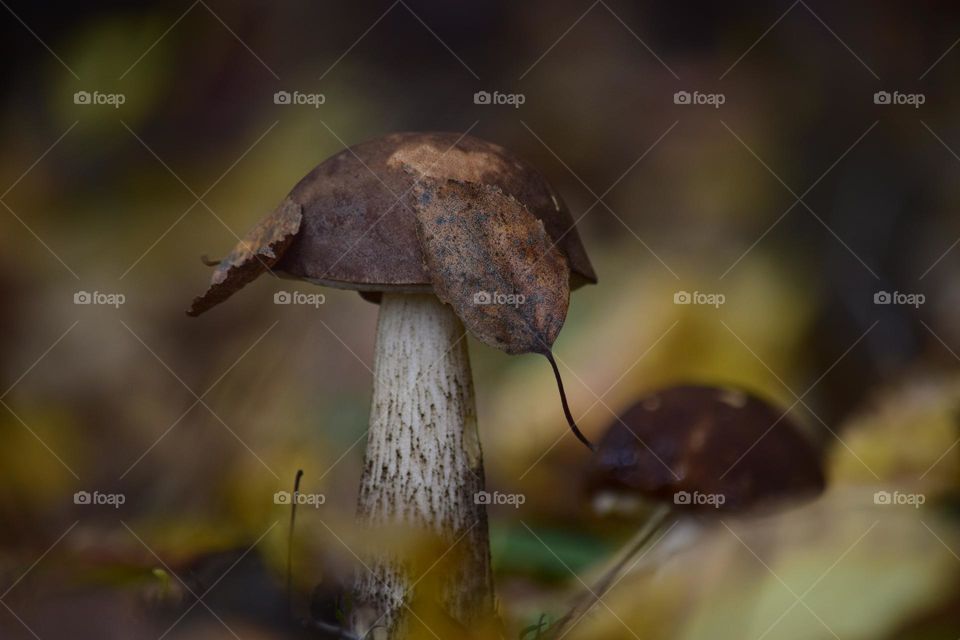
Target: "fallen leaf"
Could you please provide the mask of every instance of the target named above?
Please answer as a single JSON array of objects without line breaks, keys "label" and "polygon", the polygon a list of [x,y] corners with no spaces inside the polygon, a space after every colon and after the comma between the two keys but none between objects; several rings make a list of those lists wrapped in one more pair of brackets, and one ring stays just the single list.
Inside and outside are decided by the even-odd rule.
[{"label": "fallen leaf", "polygon": [[287,197],[276,210],[259,222],[251,230],[217,266],[212,277],[210,286],[204,294],[194,299],[188,315],[197,316],[227,299],[238,290],[272,267],[280,258],[292,242],[299,231],[302,219],[302,206]]},{"label": "fallen leaf", "polygon": [[511,354],[535,352],[547,355],[564,322],[569,302],[569,268],[566,259],[546,232],[543,224],[524,205],[495,186],[424,177],[413,190],[411,208],[416,212],[419,237],[435,293],[441,301],[451,305],[468,330],[482,342]]}]

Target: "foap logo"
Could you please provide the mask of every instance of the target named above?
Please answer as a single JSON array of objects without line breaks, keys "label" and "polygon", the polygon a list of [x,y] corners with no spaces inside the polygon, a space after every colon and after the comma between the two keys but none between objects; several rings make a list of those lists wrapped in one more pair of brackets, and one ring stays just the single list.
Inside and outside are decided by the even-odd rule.
[{"label": "foap logo", "polygon": [[882,90],[874,93],[873,100],[875,105],[891,105],[910,106],[918,108],[925,103],[926,99],[924,93],[904,93],[897,91],[891,92]]},{"label": "foap logo", "polygon": [[279,291],[274,293],[274,304],[281,305],[299,305],[312,306],[316,308],[325,303],[325,295],[321,293],[306,293],[295,291]]},{"label": "foap logo", "polygon": [[111,306],[118,308],[125,303],[125,295],[120,293],[108,293],[96,291],[92,292],[82,291],[76,291],[73,296],[73,302],[77,305],[96,305]]},{"label": "foap logo", "polygon": [[700,305],[711,306],[718,308],[725,303],[725,295],[721,293],[713,293],[694,291],[695,292],[681,291],[676,291],[673,297],[674,304],[681,305]]},{"label": "foap logo", "polygon": [[274,93],[273,99],[275,104],[280,105],[308,105],[317,109],[326,102],[325,95],[321,93],[305,93],[298,91],[289,92],[281,90]]},{"label": "foap logo", "polygon": [[73,500],[75,505],[93,505],[97,506],[104,505],[108,505],[118,509],[122,505],[127,501],[124,493],[102,493],[98,491],[89,492],[87,491],[79,491],[74,493]]},{"label": "foap logo", "polygon": [[874,304],[879,305],[900,305],[911,306],[918,308],[925,303],[925,295],[921,293],[907,293],[896,291],[891,292],[883,291],[879,291],[874,294]]},{"label": "foap logo", "polygon": [[473,97],[474,104],[481,105],[509,105],[518,108],[525,103],[526,99],[524,93],[502,93],[498,91],[490,92],[481,90],[475,93]]},{"label": "foap logo", "polygon": [[711,506],[715,508],[719,508],[725,503],[726,499],[724,494],[716,494],[702,493],[698,491],[691,492],[683,491],[679,491],[674,494],[674,502],[676,505],[689,506]]},{"label": "foap logo", "polygon": [[873,501],[875,505],[904,506],[911,506],[917,509],[926,502],[925,494],[919,493],[904,493],[897,491],[890,492],[881,490],[874,493]]},{"label": "foap logo", "polygon": [[273,497],[274,504],[281,505],[289,505],[293,504],[309,506],[318,508],[326,502],[325,494],[315,493],[306,493],[298,491],[293,493],[286,491],[276,491]]},{"label": "foap logo", "polygon": [[504,305],[518,307],[526,302],[526,297],[522,294],[506,294],[498,292],[478,291],[473,295],[473,301],[475,305]]},{"label": "foap logo", "polygon": [[703,105],[712,106],[717,109],[726,102],[725,94],[721,93],[704,93],[697,91],[691,92],[682,90],[674,93],[673,100],[676,105]]},{"label": "foap logo", "polygon": [[127,101],[125,94],[119,93],[102,93],[98,91],[89,92],[82,90],[74,93],[73,98],[74,104],[81,105],[106,105],[118,108]]},{"label": "foap logo", "polygon": [[493,492],[481,491],[474,494],[474,498],[475,504],[482,505],[509,505],[518,508],[526,502],[526,498],[524,494],[519,494],[503,493],[496,491]]}]

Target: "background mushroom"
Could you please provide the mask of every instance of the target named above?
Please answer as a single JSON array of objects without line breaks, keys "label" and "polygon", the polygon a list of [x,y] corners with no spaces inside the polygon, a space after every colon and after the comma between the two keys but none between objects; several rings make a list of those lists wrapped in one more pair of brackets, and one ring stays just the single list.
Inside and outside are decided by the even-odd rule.
[{"label": "background mushroom", "polygon": [[[729,387],[677,386],[655,392],[639,400],[610,425],[599,445],[591,473],[591,486],[596,499],[603,502],[606,495],[626,495],[670,503],[695,511],[740,511],[772,506],[787,499],[796,499],[820,493],[824,486],[821,453],[816,445],[784,411],[743,390]],[[698,503],[694,494],[722,496],[720,501]]]},{"label": "background mushroom", "polygon": [[[391,135],[349,148],[322,163],[296,185],[284,202],[254,229],[216,268],[208,292],[195,299],[189,313],[196,316],[221,302],[264,272],[273,271],[314,283],[355,290],[380,303],[369,432],[358,506],[361,524],[384,532],[400,525],[425,530],[457,548],[439,597],[448,614],[465,625],[494,615],[494,601],[485,506],[474,497],[484,488],[482,456],[476,425],[476,411],[464,327],[482,341],[510,353],[538,352],[547,355],[565,319],[570,289],[596,279],[571,219],[560,198],[538,172],[500,147],[475,138],[442,133],[408,133]],[[398,632],[403,626],[410,577],[404,560],[385,553],[358,575],[353,626],[361,634],[375,626]],[[575,428],[564,399],[565,415],[579,437],[586,442]]]},{"label": "background mushroom", "polygon": [[551,628],[551,637],[558,637],[581,619],[617,582],[627,566],[656,534],[671,511],[702,520],[704,516],[768,510],[820,494],[825,485],[821,452],[785,412],[744,390],[729,387],[676,386],[649,394],[638,401],[612,423],[601,440],[588,473],[589,494],[598,511],[646,514],[643,525],[598,579],[591,590],[579,596],[570,611]]}]

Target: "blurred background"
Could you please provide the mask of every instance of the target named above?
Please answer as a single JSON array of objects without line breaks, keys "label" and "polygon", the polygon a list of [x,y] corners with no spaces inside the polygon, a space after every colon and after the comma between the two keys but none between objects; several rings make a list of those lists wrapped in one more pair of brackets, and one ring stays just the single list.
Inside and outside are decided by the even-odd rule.
[{"label": "blurred background", "polygon": [[[315,165],[349,145],[397,130],[463,131],[501,144],[540,167],[568,203],[601,282],[576,291],[555,349],[579,425],[594,439],[643,392],[679,382],[742,385],[780,405],[826,447],[829,487],[820,500],[774,517],[726,521],[621,584],[569,638],[956,638],[960,633],[957,410],[960,406],[960,165],[958,9],[954,3],[697,2],[288,2],[38,3],[4,0],[0,189],[0,638],[293,637],[297,624],[282,615],[289,510],[272,499],[303,468],[303,489],[326,496],[322,507],[300,510],[292,549],[299,616],[318,617],[356,561],[349,547],[370,396],[377,307],[351,292],[328,290],[320,307],[272,304],[275,291],[317,291],[306,284],[264,277],[200,320],[183,313],[210,277],[199,256],[221,257]],[[536,356],[511,356],[470,341],[489,489],[526,496],[524,505],[491,507],[492,553],[508,638],[545,616],[552,620],[636,525],[595,516],[581,488],[587,454],[567,431],[548,366]],[[877,489],[926,496],[922,507],[874,504]]]}]

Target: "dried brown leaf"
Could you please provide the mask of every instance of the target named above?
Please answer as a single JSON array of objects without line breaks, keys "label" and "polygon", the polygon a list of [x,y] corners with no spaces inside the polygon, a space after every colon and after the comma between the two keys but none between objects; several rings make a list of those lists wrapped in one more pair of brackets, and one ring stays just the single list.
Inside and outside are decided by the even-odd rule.
[{"label": "dried brown leaf", "polygon": [[533,352],[547,354],[565,320],[569,299],[569,267],[566,259],[546,232],[543,224],[521,203],[492,185],[424,177],[412,192],[411,208],[416,212],[419,237],[435,293],[440,300],[451,305],[468,330],[481,341],[511,354]]},{"label": "dried brown leaf", "polygon": [[252,228],[244,238],[216,268],[211,279],[211,284],[205,293],[195,299],[187,313],[192,316],[197,316],[225,300],[238,290],[272,267],[280,258],[299,232],[302,219],[302,206],[288,197],[278,208]]}]

